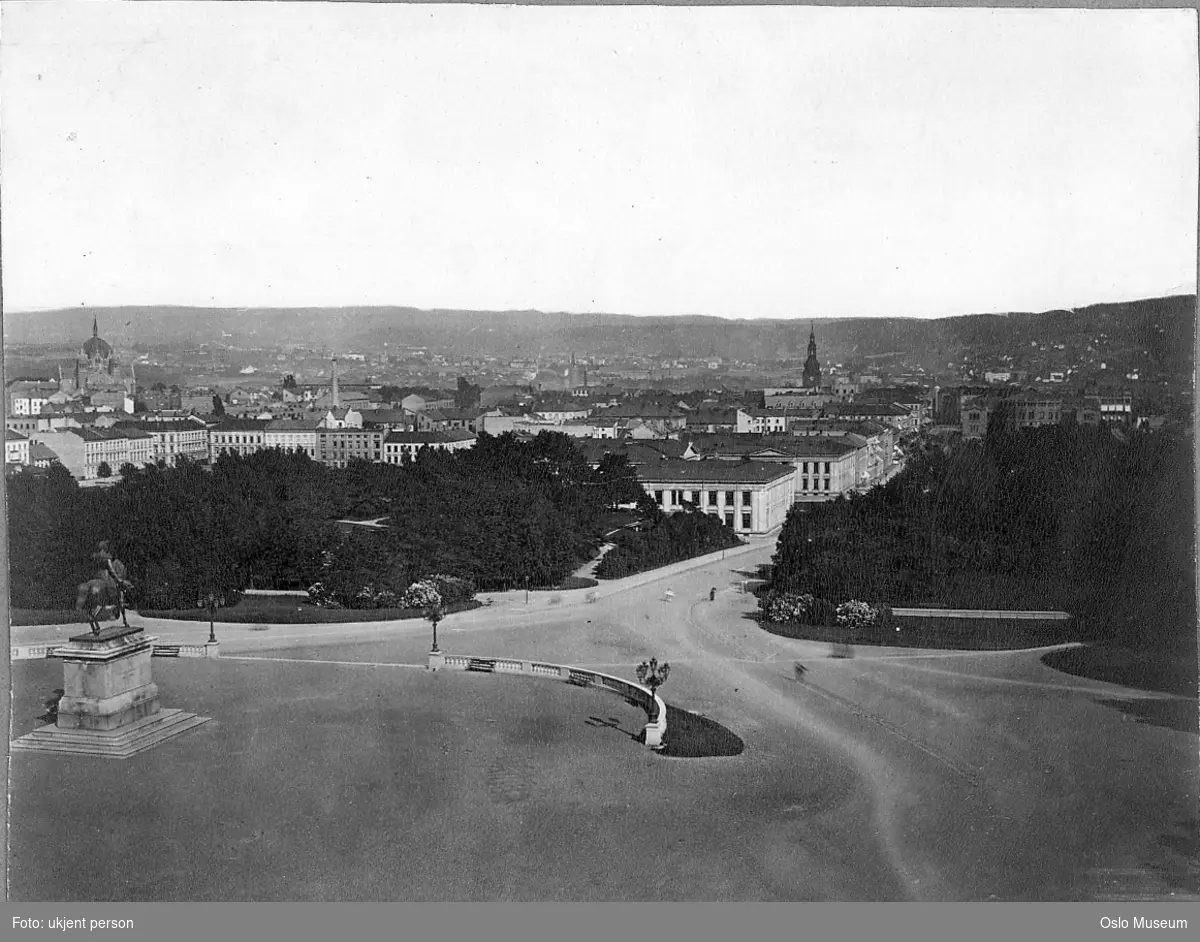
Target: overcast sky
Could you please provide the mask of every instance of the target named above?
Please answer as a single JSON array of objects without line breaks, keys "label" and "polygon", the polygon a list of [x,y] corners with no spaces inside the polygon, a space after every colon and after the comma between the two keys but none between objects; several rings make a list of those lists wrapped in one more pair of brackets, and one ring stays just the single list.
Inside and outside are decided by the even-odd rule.
[{"label": "overcast sky", "polygon": [[1198,76],[1193,11],[994,11],[766,8],[526,8],[259,3],[5,3],[0,14],[0,100],[4,301],[8,310],[101,304],[292,305],[398,304],[426,307],[708,314],[730,317],[922,316],[1064,307],[1196,290]]}]

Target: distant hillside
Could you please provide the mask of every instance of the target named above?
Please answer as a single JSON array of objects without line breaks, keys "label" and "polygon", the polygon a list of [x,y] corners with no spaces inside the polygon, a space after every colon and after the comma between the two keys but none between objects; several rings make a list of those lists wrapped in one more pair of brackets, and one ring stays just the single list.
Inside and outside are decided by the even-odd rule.
[{"label": "distant hillside", "polygon": [[[712,317],[636,317],[623,315],[548,313],[536,311],[489,312],[381,307],[311,308],[195,308],[160,306],[90,308],[5,314],[5,336],[7,343],[73,345],[90,334],[93,314],[99,319],[102,334],[120,345],[223,343],[246,348],[292,342],[314,350],[348,352],[381,349],[383,345],[428,347],[450,355],[552,355],[609,356],[634,353],[658,357],[713,357],[764,362],[803,358],[811,322],[804,320],[728,320]],[[1146,349],[1154,366],[1167,371],[1190,371],[1193,360],[1196,297],[1189,295],[1086,307],[1071,311],[969,315],[941,319],[859,318],[815,322],[822,363],[829,363],[901,353],[933,370],[968,355],[1012,352],[1037,343],[1085,343],[1103,332],[1110,348]]]}]

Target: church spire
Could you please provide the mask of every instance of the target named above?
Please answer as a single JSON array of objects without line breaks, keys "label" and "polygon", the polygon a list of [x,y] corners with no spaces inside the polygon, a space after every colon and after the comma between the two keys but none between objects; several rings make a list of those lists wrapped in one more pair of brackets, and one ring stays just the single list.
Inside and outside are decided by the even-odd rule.
[{"label": "church spire", "polygon": [[94,314],[93,321],[93,337],[98,337],[98,326],[97,315]]},{"label": "church spire", "polygon": [[815,335],[815,324],[810,322],[810,336],[808,345],[807,356],[803,369],[803,382],[805,388],[818,388],[821,384],[821,371],[819,361],[817,357]]}]

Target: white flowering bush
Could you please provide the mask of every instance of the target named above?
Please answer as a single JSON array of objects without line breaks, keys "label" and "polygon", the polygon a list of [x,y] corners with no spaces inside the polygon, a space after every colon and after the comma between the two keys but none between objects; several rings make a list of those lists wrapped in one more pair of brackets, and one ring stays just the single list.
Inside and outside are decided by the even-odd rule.
[{"label": "white flowering bush", "polygon": [[323,608],[342,608],[331,587],[322,582],[318,581],[308,587],[307,592],[310,599],[314,605]]},{"label": "white flowering bush", "polygon": [[812,613],[814,601],[813,596],[806,594],[772,593],[760,600],[760,606],[767,621],[778,623],[802,623],[807,622]]},{"label": "white flowering bush", "polygon": [[442,598],[435,584],[429,580],[421,580],[410,585],[401,599],[401,607],[408,609],[425,609],[442,605]]},{"label": "white flowering bush", "polygon": [[877,623],[879,613],[873,606],[868,603],[856,600],[849,600],[837,606],[836,619],[838,626],[853,629],[865,629],[874,627]]},{"label": "white flowering bush", "polygon": [[469,602],[474,599],[476,592],[476,587],[470,580],[442,574],[433,574],[425,577],[420,581],[432,584],[437,591],[444,605],[451,605]]}]

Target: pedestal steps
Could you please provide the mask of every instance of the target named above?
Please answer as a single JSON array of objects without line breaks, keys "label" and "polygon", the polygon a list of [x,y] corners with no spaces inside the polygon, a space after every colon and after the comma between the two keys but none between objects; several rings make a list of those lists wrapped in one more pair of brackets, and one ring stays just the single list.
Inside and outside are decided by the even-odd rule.
[{"label": "pedestal steps", "polygon": [[11,742],[12,751],[29,751],[62,754],[85,755],[114,759],[124,759],[149,749],[209,721],[210,717],[202,717],[175,709],[162,709],[157,712],[116,730],[61,729],[54,725],[44,726]]}]

